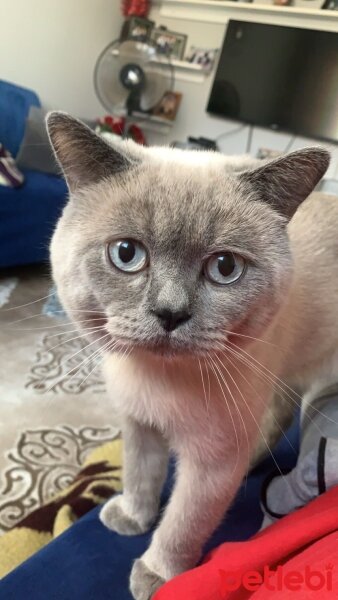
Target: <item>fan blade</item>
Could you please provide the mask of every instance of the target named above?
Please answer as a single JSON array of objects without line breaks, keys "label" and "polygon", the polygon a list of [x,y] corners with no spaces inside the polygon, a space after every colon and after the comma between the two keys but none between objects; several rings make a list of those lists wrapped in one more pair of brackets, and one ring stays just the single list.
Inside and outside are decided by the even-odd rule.
[{"label": "fan blade", "polygon": [[122,110],[126,108],[128,98],[131,93],[120,74],[126,65],[133,67],[138,66],[145,75],[145,79],[140,90],[140,110],[148,111],[160,101],[164,93],[173,88],[173,70],[167,57],[157,55],[155,46],[150,43],[137,42],[130,40],[123,42],[115,41],[105,48],[99,57],[95,69],[94,78],[96,91],[100,101],[109,112]]},{"label": "fan blade", "polygon": [[156,52],[154,47],[150,45],[145,43],[128,40],[120,44],[118,51],[119,59],[121,64],[134,63],[138,64],[143,67],[147,63],[154,59]]},{"label": "fan blade", "polygon": [[164,67],[159,64],[153,64],[152,66],[148,66],[144,69],[146,80],[146,85],[142,91],[140,103],[142,110],[147,111],[154,107],[162,98],[165,92],[172,90],[172,78],[170,69],[166,66]]},{"label": "fan blade", "polygon": [[106,109],[111,112],[117,109],[123,109],[125,105],[129,93],[121,83],[119,76],[121,66],[119,60],[119,55],[114,48],[111,48],[102,56],[97,66],[96,73],[96,86],[98,95],[101,102]]}]

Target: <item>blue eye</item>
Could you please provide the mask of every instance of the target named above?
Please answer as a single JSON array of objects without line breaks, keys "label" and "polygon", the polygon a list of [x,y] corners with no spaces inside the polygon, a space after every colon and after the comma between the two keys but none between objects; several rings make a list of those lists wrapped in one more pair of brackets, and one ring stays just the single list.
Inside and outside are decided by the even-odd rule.
[{"label": "blue eye", "polygon": [[238,280],[245,271],[246,263],[243,257],[228,251],[211,256],[205,263],[204,270],[206,277],[212,282],[221,285],[227,285],[233,283]]},{"label": "blue eye", "polygon": [[147,251],[141,243],[130,239],[124,239],[120,240],[116,240],[109,243],[107,247],[107,251],[109,259],[113,265],[122,271],[130,273],[135,273],[144,269],[148,262],[148,258]]}]

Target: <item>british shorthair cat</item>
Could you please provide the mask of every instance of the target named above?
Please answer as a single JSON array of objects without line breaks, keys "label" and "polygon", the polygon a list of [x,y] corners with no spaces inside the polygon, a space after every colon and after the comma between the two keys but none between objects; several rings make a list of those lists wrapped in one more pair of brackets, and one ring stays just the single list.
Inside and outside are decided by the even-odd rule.
[{"label": "british shorthair cat", "polygon": [[332,197],[315,194],[306,199],[329,167],[329,154],[322,148],[302,149],[266,163],[208,152],[141,147],[130,141],[106,142],[78,121],[63,113],[51,113],[48,118],[49,136],[69,187],[70,199],[57,226],[51,245],[53,274],[63,306],[80,329],[87,333],[91,344],[96,339],[104,356],[104,371],[114,413],[120,415],[124,442],[124,492],[108,501],[101,511],[102,523],[125,536],[147,531],[158,518],[160,494],[166,476],[169,451],[175,454],[177,463],[175,487],[146,553],[133,564],[130,585],[135,600],[149,600],[160,585],[198,562],[204,543],[221,520],[248,469],[259,440],[269,444],[271,430],[276,432],[296,401],[292,389],[308,395],[337,375],[338,307],[338,202]]}]

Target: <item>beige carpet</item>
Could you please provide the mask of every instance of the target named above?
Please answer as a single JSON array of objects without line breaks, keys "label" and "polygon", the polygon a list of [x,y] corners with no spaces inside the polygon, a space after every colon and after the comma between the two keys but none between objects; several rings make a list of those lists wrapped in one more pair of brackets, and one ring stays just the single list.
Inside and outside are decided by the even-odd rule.
[{"label": "beige carpet", "polygon": [[73,339],[78,335],[65,318],[44,316],[41,311],[47,299],[35,301],[49,294],[51,283],[47,273],[41,268],[26,268],[0,273],[0,532],[6,530],[56,492],[66,486],[77,471],[89,451],[94,447],[116,436],[117,429],[112,409],[100,373],[99,360],[91,358],[93,347],[86,349],[84,339]]}]

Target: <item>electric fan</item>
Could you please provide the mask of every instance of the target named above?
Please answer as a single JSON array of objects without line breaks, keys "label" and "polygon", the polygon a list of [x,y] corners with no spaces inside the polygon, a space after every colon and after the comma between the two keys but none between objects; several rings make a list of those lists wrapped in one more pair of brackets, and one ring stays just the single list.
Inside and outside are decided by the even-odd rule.
[{"label": "electric fan", "polygon": [[116,40],[107,46],[100,55],[95,66],[94,77],[94,84],[97,95],[104,108],[110,112],[120,113],[124,112],[129,116],[136,112],[150,114],[151,110],[162,98],[164,93],[173,89],[174,79],[173,67],[167,55],[158,53],[155,45],[150,42],[145,42],[130,40],[122,41]]}]

